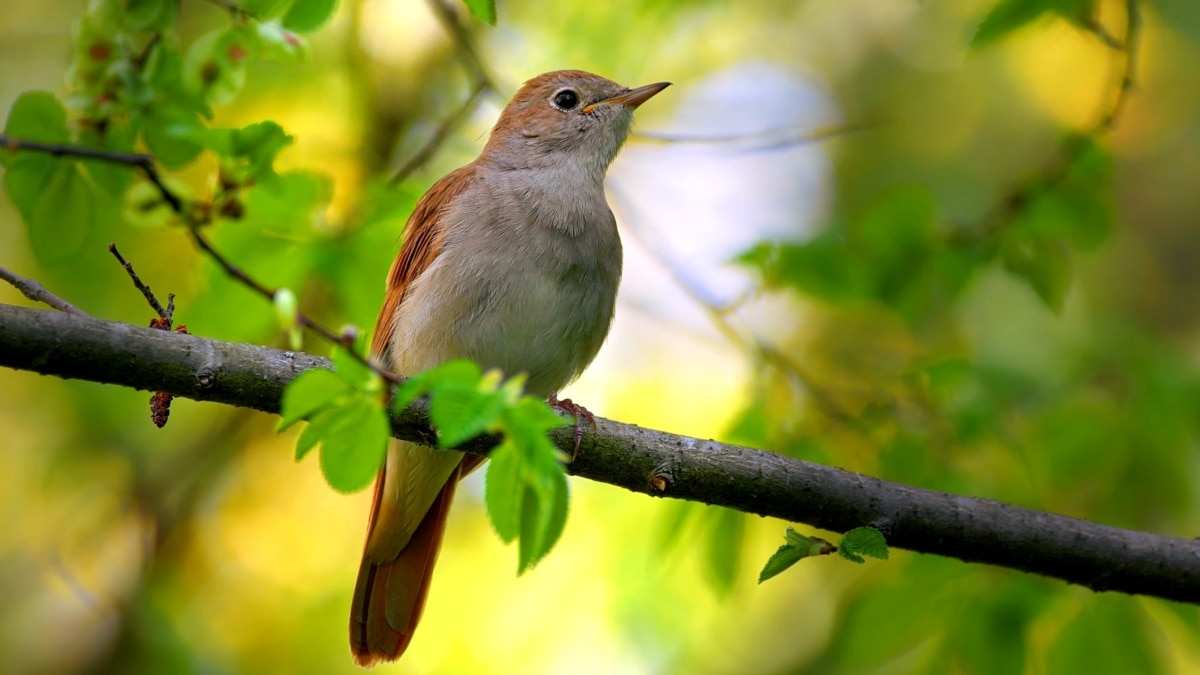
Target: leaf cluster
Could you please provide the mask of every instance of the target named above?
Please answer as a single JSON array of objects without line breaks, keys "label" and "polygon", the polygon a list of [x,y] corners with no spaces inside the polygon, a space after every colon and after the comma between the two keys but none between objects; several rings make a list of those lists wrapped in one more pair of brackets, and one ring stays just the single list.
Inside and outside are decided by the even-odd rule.
[{"label": "leaf cluster", "polygon": [[[545,433],[565,423],[544,401],[522,394],[524,377],[519,375],[504,381],[498,371],[483,373],[477,364],[468,360],[453,360],[406,379],[396,391],[389,408],[398,413],[420,397],[428,396],[430,417],[437,431],[437,447],[447,451],[482,434],[494,434],[502,438],[490,455],[485,501],[492,523],[503,542],[518,541],[518,572],[524,572],[536,564],[556,544],[565,524],[568,500],[567,481],[560,454]],[[332,488],[345,493],[363,489],[380,470],[389,440],[388,399],[382,378],[340,348],[333,353],[335,370],[312,370],[301,375],[285,390],[279,430],[283,430],[303,419],[309,422],[297,439],[296,456],[298,461],[320,444],[320,468]]]}]

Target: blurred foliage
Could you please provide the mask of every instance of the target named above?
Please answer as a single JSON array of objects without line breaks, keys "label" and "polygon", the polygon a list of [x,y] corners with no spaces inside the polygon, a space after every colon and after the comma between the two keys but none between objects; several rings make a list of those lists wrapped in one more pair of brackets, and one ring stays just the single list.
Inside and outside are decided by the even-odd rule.
[{"label": "blurred foliage", "polygon": [[[454,6],[501,93],[450,137],[431,165],[395,186],[383,174],[427,138],[469,90],[458,63],[464,51],[419,1],[335,0],[92,0],[86,4],[14,1],[0,30],[0,62],[29,64],[0,73],[6,134],[26,140],[152,153],[169,172],[166,181],[222,253],[271,288],[287,289],[274,308],[192,250],[182,225],[135,169],[97,161],[0,150],[7,203],[0,203],[0,264],[31,277],[94,315],[140,323],[149,312],[103,247],[115,240],[156,291],[177,293],[177,319],[198,335],[287,347],[297,309],[329,325],[371,326],[398,234],[415,200],[434,177],[469,159],[512,80],[556,67],[586,67],[624,81],[676,80],[683,112],[700,106],[686,92],[742,63],[767,62],[820,83],[847,122],[879,122],[812,151],[829,158],[824,202],[792,214],[793,232],[728,255],[760,291],[739,307],[709,313],[749,324],[742,380],[692,387],[686,371],[621,369],[604,380],[622,420],[762,447],[902,482],[1010,502],[1142,530],[1190,537],[1200,526],[1196,505],[1200,416],[1200,244],[1193,181],[1200,155],[1200,11],[1191,0],[976,0],[972,2],[728,3],[676,0],[599,3],[470,2]],[[1200,614],[1193,606],[1085,592],[1053,581],[901,551],[861,568],[818,556],[756,587],[751,578],[777,545],[781,525],[699,505],[659,502],[576,481],[569,524],[508,508],[495,527],[506,539],[527,526],[559,549],[518,581],[511,573],[511,556],[480,518],[460,518],[451,528],[422,629],[401,672],[1191,672],[1200,667]],[[144,393],[0,372],[0,511],[10,526],[0,530],[0,646],[7,672],[354,672],[344,643],[350,591],[367,512],[366,496],[335,496],[310,465],[295,466],[266,416],[179,401],[164,432],[146,423]],[[566,484],[533,480],[502,461],[485,484],[461,491],[459,509],[478,513],[503,484],[565,509]],[[494,391],[451,404],[450,416],[477,427]],[[729,395],[718,389],[744,392],[723,419],[701,413],[703,402]],[[318,392],[361,407],[372,388],[364,381],[354,395],[326,381]],[[734,180],[718,158],[700,193]],[[787,558],[821,538],[794,533]],[[369,471],[339,477],[348,489],[369,479]],[[344,448],[366,452],[355,424]],[[520,550],[522,569],[542,555],[538,547]],[[683,228],[687,217],[640,228]],[[684,382],[664,396],[657,382]],[[24,302],[6,287],[0,301]]]}]

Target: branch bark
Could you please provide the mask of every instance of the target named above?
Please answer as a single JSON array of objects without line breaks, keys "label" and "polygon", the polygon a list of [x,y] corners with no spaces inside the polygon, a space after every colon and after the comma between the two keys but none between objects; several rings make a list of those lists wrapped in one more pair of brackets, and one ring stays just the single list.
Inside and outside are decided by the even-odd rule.
[{"label": "branch bark", "polygon": [[[840,532],[867,524],[883,530],[891,546],[1050,576],[1099,591],[1111,590],[1200,604],[1200,542],[1122,529],[988,500],[920,489],[766,452],[661,432],[598,418],[598,432],[586,431],[569,473],[642,493],[698,501]],[[89,380],[277,413],[284,386],[308,368],[331,366],[325,358],[150,329],[73,314],[0,304],[0,366],[64,378]],[[433,439],[426,408],[420,402],[392,419],[395,437],[421,442]],[[485,455],[496,441],[484,436],[459,449]],[[571,428],[564,428],[553,435],[557,445],[569,454],[574,444]]]}]

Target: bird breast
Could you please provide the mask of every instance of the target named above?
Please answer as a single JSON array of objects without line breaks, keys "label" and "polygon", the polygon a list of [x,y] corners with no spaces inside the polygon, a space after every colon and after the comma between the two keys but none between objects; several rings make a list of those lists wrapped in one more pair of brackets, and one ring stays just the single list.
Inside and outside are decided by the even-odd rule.
[{"label": "bird breast", "polygon": [[581,174],[561,176],[558,182],[547,180],[544,170],[537,181],[519,171],[487,172],[452,203],[442,216],[448,219],[443,249],[429,268],[416,280],[399,311],[397,352],[403,355],[400,372],[415,372],[453,358],[471,358],[485,368],[498,368],[508,376],[527,373],[526,392],[543,398],[576,378],[597,354],[611,324],[621,269],[622,250],[614,219],[604,196],[602,183]]}]

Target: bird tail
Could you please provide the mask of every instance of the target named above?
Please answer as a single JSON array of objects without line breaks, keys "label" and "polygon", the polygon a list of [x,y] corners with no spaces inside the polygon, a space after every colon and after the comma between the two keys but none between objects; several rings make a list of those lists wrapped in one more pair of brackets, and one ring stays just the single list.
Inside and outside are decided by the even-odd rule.
[{"label": "bird tail", "polygon": [[[457,467],[442,488],[405,547],[395,559],[389,562],[373,562],[365,555],[361,564],[353,597],[350,625],[350,644],[356,663],[363,667],[370,667],[380,661],[395,660],[401,656],[409,644],[421,615],[445,528],[447,517],[461,469]],[[385,473],[381,471],[376,483],[374,511],[378,511]]]},{"label": "bird tail", "polygon": [[[365,554],[361,564],[353,597],[350,624],[350,642],[355,661],[359,666],[370,667],[379,662],[398,659],[408,646],[421,616],[456,486],[459,480],[472,472],[484,462],[483,457],[467,455],[457,466],[441,489],[405,547],[394,560],[387,562],[374,562]],[[368,542],[376,524],[383,497],[386,469],[381,469],[376,481],[373,506],[367,537]]]}]

